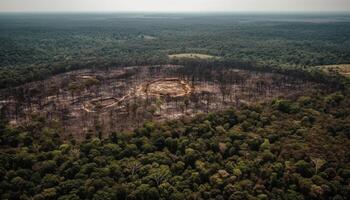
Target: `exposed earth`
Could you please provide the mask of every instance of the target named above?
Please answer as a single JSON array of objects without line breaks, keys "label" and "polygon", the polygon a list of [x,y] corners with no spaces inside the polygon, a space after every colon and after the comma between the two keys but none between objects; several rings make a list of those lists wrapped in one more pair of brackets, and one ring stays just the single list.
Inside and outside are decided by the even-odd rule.
[{"label": "exposed earth", "polygon": [[339,64],[337,65],[327,65],[317,67],[324,71],[328,73],[337,73],[347,77],[350,77],[350,64]]},{"label": "exposed earth", "polygon": [[192,88],[191,87],[188,83],[183,80],[176,78],[165,78],[161,79],[158,79],[148,82],[140,87],[137,91],[138,93],[135,95],[140,96],[151,95],[159,97],[162,96],[176,97],[180,97],[188,95],[192,92]]},{"label": "exposed earth", "polygon": [[190,58],[193,59],[215,59],[219,57],[211,55],[206,54],[192,53],[181,53],[179,54],[172,54],[168,56],[169,58],[174,59]]},{"label": "exposed earth", "polygon": [[246,71],[231,68],[219,73],[217,69],[196,74],[184,67],[175,65],[165,65],[161,66],[149,66],[129,67],[105,70],[80,70],[58,75],[46,80],[27,84],[13,89],[0,91],[0,105],[1,115],[9,119],[13,126],[24,125],[41,117],[45,118],[48,122],[48,126],[63,127],[60,134],[65,140],[73,137],[81,141],[91,132],[99,132],[104,138],[112,132],[130,130],[139,126],[146,121],[172,119],[220,110],[232,107],[238,108],[242,105],[265,101],[281,96],[285,98],[295,98],[312,90],[316,84],[277,74]]}]

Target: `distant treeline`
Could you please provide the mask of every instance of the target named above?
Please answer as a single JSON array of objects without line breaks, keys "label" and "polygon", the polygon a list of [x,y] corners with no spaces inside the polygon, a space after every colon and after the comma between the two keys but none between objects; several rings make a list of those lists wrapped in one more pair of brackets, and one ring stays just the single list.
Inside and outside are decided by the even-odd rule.
[{"label": "distant treeline", "polygon": [[11,76],[11,72],[1,74],[6,77],[0,78],[0,88],[6,88],[23,84],[27,82],[43,80],[53,75],[80,69],[93,69],[106,70],[114,68],[132,66],[138,66],[170,64],[183,65],[187,71],[188,70],[193,73],[200,73],[204,68],[208,69],[212,69],[232,68],[241,69],[264,72],[279,73],[301,79],[326,84],[329,88],[338,89],[346,89],[350,84],[349,79],[340,75],[328,74],[316,68],[310,68],[290,66],[282,66],[264,65],[252,62],[245,62],[227,59],[227,60],[222,59],[214,60],[190,59],[180,59],[176,60],[166,60],[162,61],[152,60],[145,61],[141,60],[111,62],[102,62],[76,63],[64,66],[63,65],[43,66],[37,70],[33,71],[29,71],[30,69],[25,70],[29,73],[22,73],[21,75]]},{"label": "distant treeline", "polygon": [[191,70],[195,73],[195,72],[199,72],[204,68],[218,69],[223,68],[232,68],[248,70],[270,73],[278,73],[297,78],[311,81],[319,83],[326,84],[330,88],[338,90],[342,90],[347,88],[350,84],[350,80],[347,78],[339,74],[329,74],[316,68],[306,67],[284,66],[264,65],[252,62],[243,62],[231,60],[219,60],[205,61],[190,59],[185,60],[177,60],[172,62],[172,64],[182,65],[186,67],[186,69]]},{"label": "distant treeline", "polygon": [[55,74],[82,68],[93,68],[168,63],[168,55],[174,53],[202,53],[220,57],[224,60],[231,60],[243,62],[253,62],[263,66],[289,66],[297,68],[307,68],[318,65],[350,63],[350,17],[346,15],[342,16],[315,16],[301,15],[297,16],[251,15],[184,15],[176,14],[172,15],[134,14],[76,14],[54,15],[16,14],[10,15],[2,14],[0,20],[0,88],[10,87],[31,81],[40,80]]}]

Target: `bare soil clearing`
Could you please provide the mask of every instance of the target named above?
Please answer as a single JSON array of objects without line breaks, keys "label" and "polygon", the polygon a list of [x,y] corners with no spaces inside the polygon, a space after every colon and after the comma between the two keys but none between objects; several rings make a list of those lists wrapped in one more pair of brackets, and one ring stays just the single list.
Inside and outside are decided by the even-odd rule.
[{"label": "bare soil clearing", "polygon": [[157,39],[156,37],[149,35],[139,35],[138,37],[144,40],[149,41]]},{"label": "bare soil clearing", "polygon": [[190,85],[183,80],[176,78],[164,78],[162,79],[157,79],[149,82],[141,86],[141,87],[136,94],[138,96],[145,96],[150,95],[159,97],[163,96],[176,97],[180,97],[188,95],[192,92],[192,89]]},{"label": "bare soil clearing", "polygon": [[229,69],[221,72],[217,70],[202,71],[195,73],[189,68],[173,65],[165,65],[161,66],[148,66],[130,67],[105,70],[81,70],[58,75],[44,81],[31,83],[12,89],[0,91],[0,104],[1,116],[11,120],[13,125],[25,125],[39,116],[45,118],[49,126],[62,127],[61,135],[65,140],[72,137],[82,141],[89,132],[99,132],[105,137],[114,131],[130,130],[139,126],[146,121],[172,119],[225,109],[232,107],[239,108],[243,104],[247,104],[264,101],[280,96],[287,98],[295,98],[317,88],[316,84],[273,73],[264,73],[233,69]]},{"label": "bare soil clearing", "polygon": [[188,58],[195,59],[215,59],[219,57],[215,56],[214,56],[206,54],[190,53],[183,53],[181,54],[173,54],[169,55],[169,58],[174,59]]},{"label": "bare soil clearing", "polygon": [[336,65],[331,65],[319,66],[320,69],[328,73],[338,73],[344,76],[349,77],[350,77],[350,64],[340,64]]}]

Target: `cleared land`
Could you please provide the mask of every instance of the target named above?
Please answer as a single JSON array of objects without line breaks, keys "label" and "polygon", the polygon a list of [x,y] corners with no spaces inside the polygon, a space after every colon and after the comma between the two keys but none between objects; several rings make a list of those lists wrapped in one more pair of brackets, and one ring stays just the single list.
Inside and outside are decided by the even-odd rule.
[{"label": "cleared land", "polygon": [[156,37],[149,35],[139,35],[139,38],[146,40],[153,40],[158,39]]},{"label": "cleared land", "polygon": [[99,132],[105,137],[115,131],[122,131],[136,128],[146,121],[173,119],[226,109],[230,107],[239,108],[243,105],[267,100],[281,96],[288,98],[294,98],[314,90],[316,84],[277,74],[256,72],[233,69],[202,68],[194,73],[193,68],[173,65],[130,67],[105,70],[80,70],[58,75],[44,81],[31,83],[12,89],[0,91],[0,113],[2,117],[9,119],[14,126],[30,123],[39,117],[45,118],[48,126],[63,127],[60,134],[66,140],[72,137],[82,141],[88,133]]},{"label": "cleared land", "polygon": [[215,56],[214,56],[206,54],[190,53],[183,53],[181,54],[171,54],[170,53],[169,58],[174,59],[186,58],[199,59],[215,59],[219,57]]},{"label": "cleared land", "polygon": [[340,64],[338,65],[331,65],[317,66],[320,68],[324,71],[328,73],[337,73],[343,75],[347,77],[350,77],[350,64]]},{"label": "cleared land", "polygon": [[178,78],[162,78],[164,79],[160,79],[152,81],[141,86],[142,87],[138,90],[139,92],[135,94],[139,96],[144,96],[151,95],[159,97],[165,96],[174,97],[180,97],[185,96],[191,93],[192,89],[190,85],[186,82]]}]

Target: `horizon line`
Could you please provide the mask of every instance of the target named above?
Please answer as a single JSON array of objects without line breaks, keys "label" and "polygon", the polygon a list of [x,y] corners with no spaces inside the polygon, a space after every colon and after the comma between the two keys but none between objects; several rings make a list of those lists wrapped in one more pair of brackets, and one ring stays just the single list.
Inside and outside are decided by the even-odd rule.
[{"label": "horizon line", "polygon": [[59,10],[55,11],[51,10],[43,11],[39,10],[35,11],[1,11],[0,9],[0,13],[20,13],[37,14],[44,13],[46,14],[51,13],[55,14],[64,13],[90,13],[92,14],[97,13],[95,14],[104,13],[111,13],[109,14],[116,13],[153,13],[174,14],[179,13],[177,14],[188,13],[202,14],[209,13],[216,13],[220,14],[221,13],[225,14],[246,13],[254,13],[269,14],[274,13],[278,14],[279,13],[284,14],[282,13],[297,14],[305,14],[310,13],[315,14],[320,13],[318,14],[327,13],[335,13],[333,14],[339,13],[346,14],[350,14],[350,10],[318,10],[320,11],[312,10],[304,10],[306,11],[298,10],[294,10],[289,11],[285,10],[272,10],[268,11],[252,10],[240,10],[224,11],[220,10],[214,11],[216,10],[210,11],[161,11],[139,10],[141,11],[135,10],[118,10],[112,11],[114,10],[108,11],[109,10],[103,11],[92,11],[75,10],[77,11],[69,10]]}]

